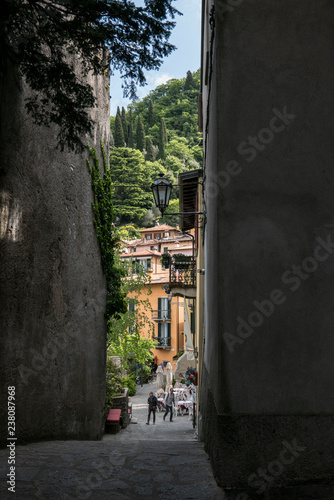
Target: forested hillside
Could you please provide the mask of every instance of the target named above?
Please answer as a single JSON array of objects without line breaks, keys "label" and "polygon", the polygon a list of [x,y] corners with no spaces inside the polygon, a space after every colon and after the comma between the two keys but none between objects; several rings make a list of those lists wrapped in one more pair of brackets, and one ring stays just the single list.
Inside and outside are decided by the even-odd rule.
[{"label": "forested hillside", "polygon": [[[160,214],[158,210],[152,206],[152,194],[149,186],[161,171],[176,185],[178,182],[178,176],[180,172],[201,168],[202,156],[201,135],[198,131],[198,114],[197,101],[200,90],[200,69],[193,73],[188,71],[186,77],[181,79],[173,79],[157,87],[144,98],[129,105],[127,110],[118,108],[116,116],[110,119],[112,137],[110,159],[111,174],[114,185],[114,204],[116,215],[115,224],[121,226],[130,224],[139,227],[152,225]],[[176,186],[173,190],[169,211],[174,212],[178,211],[178,191]],[[167,216],[159,221],[175,225],[178,221],[177,217]]]}]

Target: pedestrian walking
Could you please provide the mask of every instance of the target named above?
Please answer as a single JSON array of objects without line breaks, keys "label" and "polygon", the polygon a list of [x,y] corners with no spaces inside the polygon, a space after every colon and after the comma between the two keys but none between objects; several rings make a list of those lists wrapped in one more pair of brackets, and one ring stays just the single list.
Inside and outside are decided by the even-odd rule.
[{"label": "pedestrian walking", "polygon": [[170,422],[173,422],[173,405],[175,405],[175,399],[173,391],[173,388],[170,388],[170,392],[166,395],[164,402],[166,406],[166,411],[164,415],[163,419],[165,422],[166,415],[167,417],[169,410],[170,412]]},{"label": "pedestrian walking", "polygon": [[155,424],[155,415],[158,403],[156,396],[155,397],[152,391],[149,394],[148,403],[149,407],[148,408],[148,418],[146,424],[149,425],[151,412],[153,412],[153,424]]}]

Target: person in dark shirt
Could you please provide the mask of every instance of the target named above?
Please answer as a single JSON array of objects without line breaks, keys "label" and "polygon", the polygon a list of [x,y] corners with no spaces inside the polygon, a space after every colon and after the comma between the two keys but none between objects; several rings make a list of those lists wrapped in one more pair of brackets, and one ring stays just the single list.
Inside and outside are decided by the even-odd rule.
[{"label": "person in dark shirt", "polygon": [[149,407],[148,408],[148,419],[146,423],[148,425],[149,425],[151,412],[153,412],[153,424],[155,424],[155,416],[158,403],[157,397],[153,395],[153,391],[149,393],[148,403]]}]

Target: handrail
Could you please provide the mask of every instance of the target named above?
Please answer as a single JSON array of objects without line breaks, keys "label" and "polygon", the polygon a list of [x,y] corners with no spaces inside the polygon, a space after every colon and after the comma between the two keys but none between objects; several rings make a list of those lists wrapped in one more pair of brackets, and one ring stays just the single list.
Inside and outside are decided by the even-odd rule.
[{"label": "handrail", "polygon": [[171,319],[171,312],[170,310],[160,309],[158,310],[153,310],[152,313],[152,320],[161,321],[170,321]]}]

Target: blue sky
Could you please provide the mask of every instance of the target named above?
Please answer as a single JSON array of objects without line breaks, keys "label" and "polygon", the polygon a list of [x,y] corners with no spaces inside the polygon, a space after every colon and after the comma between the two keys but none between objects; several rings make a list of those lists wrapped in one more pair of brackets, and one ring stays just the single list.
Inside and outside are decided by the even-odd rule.
[{"label": "blue sky", "polygon": [[[169,41],[178,48],[168,56],[158,71],[154,71],[146,72],[147,85],[143,87],[138,87],[137,93],[140,98],[144,97],[157,86],[167,82],[170,78],[181,78],[186,76],[187,69],[193,72],[200,68],[200,50],[201,28],[201,0],[176,0],[173,5],[184,15],[175,17],[176,24]],[[120,87],[122,82],[117,71],[111,78],[110,87],[111,100],[110,103],[111,115],[116,115],[117,106],[125,107],[132,101],[123,98],[123,89]]]}]

